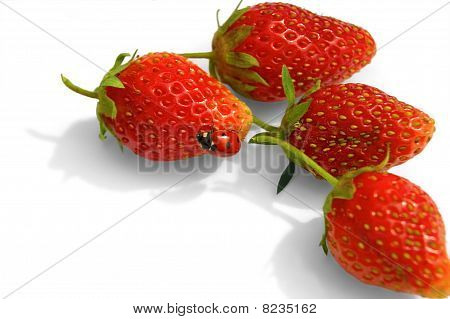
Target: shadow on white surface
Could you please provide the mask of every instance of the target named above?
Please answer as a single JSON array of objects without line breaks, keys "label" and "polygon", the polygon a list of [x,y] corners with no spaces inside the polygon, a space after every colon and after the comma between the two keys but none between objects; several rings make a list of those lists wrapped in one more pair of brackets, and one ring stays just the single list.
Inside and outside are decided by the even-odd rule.
[{"label": "shadow on white surface", "polygon": [[[321,212],[324,199],[330,190],[328,184],[303,171],[298,173],[286,189],[290,194],[294,195],[297,199],[285,193],[276,196],[276,186],[267,181],[261,176],[251,176],[241,171],[237,179],[231,182],[220,181],[211,186],[211,191],[225,192],[241,197],[255,204],[260,209],[281,218],[292,227],[276,247],[269,265],[281,291],[289,298],[414,298],[414,296],[398,293],[364,284],[349,275],[336,263],[331,255],[325,256],[319,245],[320,238],[323,232],[323,219],[319,212]],[[253,157],[245,153],[255,152],[257,147],[269,152],[266,146],[252,145],[247,145],[234,160],[239,161],[240,156]],[[279,174],[273,172],[269,174],[261,169],[260,173],[276,184]],[[287,214],[287,210],[302,219],[314,209],[316,215],[309,216],[307,221],[301,221]],[[264,162],[276,158],[273,153],[256,157]],[[270,165],[277,166],[273,163],[259,163],[264,167]]]},{"label": "shadow on white surface", "polygon": [[[243,160],[255,162],[256,171],[264,177],[244,171],[238,171],[233,180],[215,180],[212,184],[204,181],[211,174],[205,173],[195,173],[179,186],[171,189],[166,200],[175,204],[188,201],[198,196],[206,190],[224,192],[241,197],[257,205],[259,209],[281,218],[289,224],[292,228],[275,248],[270,264],[272,271],[281,291],[289,298],[408,298],[409,296],[362,284],[344,272],[334,261],[332,257],[325,257],[318,244],[323,230],[323,221],[319,216],[304,223],[286,214],[285,209],[293,209],[300,214],[310,208],[316,211],[320,211],[324,199],[330,189],[326,183],[300,171],[288,187],[288,192],[295,196],[298,200],[286,194],[276,195],[276,182],[285,164],[279,164],[279,172],[275,172],[278,164],[270,162],[283,157],[275,156],[278,148],[244,144],[240,154],[231,158],[221,159],[216,168],[228,162],[240,168]],[[175,183],[188,173],[173,171],[154,173],[139,173],[137,155],[126,150],[122,154],[112,137],[103,143],[97,137],[97,122],[94,118],[74,123],[61,137],[52,137],[30,130],[29,133],[35,138],[56,144],[49,165],[52,169],[64,171],[66,178],[76,177],[96,186],[120,192],[163,189]],[[277,112],[262,110],[266,118]],[[189,159],[195,164],[207,157]],[[269,173],[265,171],[268,164],[274,170]],[[263,179],[270,179],[273,184]]]},{"label": "shadow on white surface", "polygon": [[285,293],[288,298],[370,298],[378,299],[389,298],[414,298],[414,296],[406,294],[398,293],[376,287],[367,285],[360,282],[345,272],[335,261],[331,254],[326,257],[318,244],[323,230],[323,218],[315,218],[305,224],[286,215],[281,217],[292,225],[292,229],[283,239],[278,245],[275,250],[271,261],[274,275],[278,282],[280,289]]},{"label": "shadow on white surface", "polygon": [[[95,186],[119,192],[125,192],[141,190],[156,191],[165,189],[193,171],[191,170],[178,171],[174,169],[174,162],[152,162],[154,171],[150,171],[139,169],[139,159],[135,154],[125,148],[122,153],[115,139],[109,136],[105,142],[98,139],[98,124],[96,118],[77,122],[67,129],[62,136],[56,137],[48,136],[29,129],[29,134],[40,140],[55,144],[54,152],[49,162],[49,168],[62,171],[66,180],[75,177]],[[194,173],[181,184],[179,189],[183,189],[183,196],[178,198],[191,199],[201,194],[207,187],[199,181],[208,175]],[[206,157],[188,159],[190,167],[197,167]],[[175,191],[179,187],[175,186],[171,191]],[[196,187],[189,187],[190,184],[196,184]]]}]

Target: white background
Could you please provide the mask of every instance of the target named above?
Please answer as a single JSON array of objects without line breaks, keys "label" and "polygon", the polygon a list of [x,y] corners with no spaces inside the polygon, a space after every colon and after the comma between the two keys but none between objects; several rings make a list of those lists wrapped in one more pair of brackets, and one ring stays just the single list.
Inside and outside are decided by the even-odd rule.
[{"label": "white background", "polygon": [[[409,298],[413,297],[361,284],[341,270],[330,256],[325,257],[318,245],[322,231],[321,205],[329,189],[326,183],[301,173],[279,197],[274,194],[279,173],[263,169],[280,165],[281,153],[273,148],[245,145],[240,155],[221,162],[216,171],[208,174],[197,172],[143,173],[138,171],[138,160],[129,152],[121,153],[112,138],[102,143],[97,137],[94,101],[71,93],[60,84],[59,74],[63,73],[81,86],[93,89],[119,52],[138,50],[142,53],[149,51],[193,52],[209,50],[211,37],[216,28],[215,9],[222,8],[221,17],[223,22],[234,7],[236,1],[201,0],[107,1],[24,1],[0,0],[0,135],[2,148],[0,158],[0,297],[7,297],[0,306],[44,298],[120,298],[150,301],[154,298],[177,300],[187,296],[191,298],[276,298]],[[437,122],[437,132],[424,152],[404,165],[391,170],[420,185],[434,198],[446,222],[450,226],[449,166],[450,162],[450,90],[450,5],[442,0],[391,1],[387,0],[356,1],[304,0],[291,1],[320,14],[331,15],[364,27],[371,32],[380,49],[372,63],[350,80],[375,86],[429,113]],[[283,110],[283,103],[265,104],[250,102],[251,109],[264,120],[272,119]],[[258,174],[244,168],[256,163]],[[195,159],[192,164],[200,164],[205,159]],[[207,61],[195,60],[204,68]],[[243,5],[250,5],[258,2],[247,0]]]}]

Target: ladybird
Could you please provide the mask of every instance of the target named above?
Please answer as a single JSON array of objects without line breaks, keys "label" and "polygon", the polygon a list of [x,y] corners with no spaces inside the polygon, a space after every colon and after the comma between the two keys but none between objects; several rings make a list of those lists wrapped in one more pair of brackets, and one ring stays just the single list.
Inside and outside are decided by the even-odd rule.
[{"label": "ladybird", "polygon": [[202,148],[209,151],[214,152],[214,155],[224,157],[233,155],[239,152],[241,146],[241,142],[239,136],[237,132],[232,130],[214,130],[216,131],[200,132],[197,135],[197,139]]}]

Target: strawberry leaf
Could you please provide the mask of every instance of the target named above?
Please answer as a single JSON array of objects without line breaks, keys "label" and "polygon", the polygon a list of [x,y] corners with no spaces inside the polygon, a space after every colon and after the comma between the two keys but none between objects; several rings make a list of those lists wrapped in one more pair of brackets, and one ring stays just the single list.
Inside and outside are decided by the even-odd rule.
[{"label": "strawberry leaf", "polygon": [[289,73],[289,71],[286,65],[283,65],[282,70],[282,83],[285,95],[287,99],[288,103],[288,107],[294,106],[295,102],[295,90],[293,81]]},{"label": "strawberry leaf", "polygon": [[246,53],[238,52],[228,52],[225,57],[225,61],[229,64],[239,68],[250,68],[255,66],[259,66],[259,63],[257,59],[251,55]]},{"label": "strawberry leaf", "polygon": [[130,56],[130,54],[128,53],[122,53],[118,55],[112,68],[110,71],[113,70],[121,65],[122,65],[123,62],[126,57]]},{"label": "strawberry leaf", "polygon": [[223,34],[228,31],[229,27],[234,23],[244,14],[250,9],[250,7],[242,8],[244,9],[239,9],[240,6],[243,0],[241,0],[231,15],[221,27],[220,26],[217,32]]},{"label": "strawberry leaf", "polygon": [[288,165],[282,174],[279,180],[277,188],[277,194],[278,194],[283,191],[285,187],[286,187],[293,177],[295,172],[295,167],[296,167],[294,162],[290,161]]},{"label": "strawberry leaf", "polygon": [[97,111],[97,115],[99,126],[99,137],[102,141],[106,139],[106,133],[108,130],[105,124],[103,119],[99,114]]},{"label": "strawberry leaf", "polygon": [[[112,68],[106,73],[101,82],[99,87],[95,90],[98,96],[97,111],[98,115],[103,115],[111,118],[115,118],[117,113],[117,109],[114,101],[109,98],[106,93],[106,87],[124,88],[124,85],[116,75],[123,71],[124,69],[128,67],[133,60],[135,56],[137,51],[136,50],[130,60],[126,63],[122,64],[125,58],[131,54],[127,53],[122,53],[118,55]],[[104,135],[101,131],[100,135]]]},{"label": "strawberry leaf", "polygon": [[98,95],[99,99],[97,106],[97,112],[101,115],[103,115],[113,119],[116,117],[117,113],[117,109],[115,105],[114,101],[109,98],[106,93],[106,90],[102,89],[104,90],[97,90]]},{"label": "strawberry leaf", "polygon": [[243,25],[226,33],[223,37],[223,42],[225,43],[226,47],[227,50],[231,50],[235,48],[240,44],[249,36],[253,29],[253,26]]},{"label": "strawberry leaf", "polygon": [[135,59],[137,53],[137,49],[135,51],[128,62],[124,64],[123,63],[124,59],[131,55],[128,53],[122,53],[117,57],[113,66],[105,75],[103,80],[111,76],[114,76],[118,74],[128,67],[131,62]]},{"label": "strawberry leaf", "polygon": [[227,75],[223,75],[223,81],[228,84],[241,93],[244,93],[253,91],[256,87],[245,83],[239,80]]},{"label": "strawberry leaf", "polygon": [[113,75],[110,76],[106,78],[101,82],[101,86],[106,87],[107,87],[124,88],[124,86],[120,79]]},{"label": "strawberry leaf", "polygon": [[209,67],[208,65],[210,75],[214,78],[217,79],[219,79],[217,73],[215,64],[213,59],[210,59],[209,62]]},{"label": "strawberry leaf", "polygon": [[314,85],[310,89],[306,91],[302,97],[302,99],[303,99],[309,96],[315,92],[320,89],[321,84],[321,80],[319,79],[317,79]]},{"label": "strawberry leaf", "polygon": [[281,129],[283,132],[285,137],[288,137],[293,130],[295,126],[295,125],[303,116],[307,111],[312,101],[312,99],[303,102],[292,106],[287,109],[281,123]]},{"label": "strawberry leaf", "polygon": [[106,134],[108,131],[111,135],[115,136],[119,144],[121,145],[120,141],[115,135],[113,131],[108,127],[104,121],[104,116],[114,119],[117,114],[117,109],[115,103],[112,99],[107,96],[106,89],[108,87],[112,87],[120,89],[124,89],[124,85],[116,75],[117,75],[129,66],[136,56],[137,50],[136,50],[127,63],[123,64],[125,58],[131,55],[128,53],[123,53],[118,55],[113,66],[105,75],[102,80],[100,84],[95,91],[98,99],[97,108],[97,117],[99,124],[99,138],[102,140],[106,139]]},{"label": "strawberry leaf", "polygon": [[320,246],[321,246],[325,255],[328,255],[328,248],[326,239],[327,233],[326,219],[324,220],[325,228],[325,229],[320,242],[319,245]]},{"label": "strawberry leaf", "polygon": [[270,86],[269,85],[265,80],[265,79],[260,76],[257,72],[246,69],[236,68],[237,67],[233,67],[232,74],[235,74],[238,78],[252,82],[261,84],[266,86]]},{"label": "strawberry leaf", "polygon": [[119,144],[122,145],[121,142],[110,128],[106,125],[104,117],[115,118],[117,114],[117,109],[114,101],[107,96],[106,89],[108,87],[112,87],[122,89],[125,87],[118,77],[116,76],[130,65],[136,56],[137,50],[136,50],[128,62],[123,64],[125,58],[131,55],[128,53],[122,53],[117,56],[113,66],[104,76],[98,87],[93,91],[89,91],[81,88],[75,85],[65,77],[60,75],[64,85],[73,91],[88,97],[98,99],[96,113],[99,125],[99,137],[102,141],[106,139],[106,133],[108,132],[115,136]]}]

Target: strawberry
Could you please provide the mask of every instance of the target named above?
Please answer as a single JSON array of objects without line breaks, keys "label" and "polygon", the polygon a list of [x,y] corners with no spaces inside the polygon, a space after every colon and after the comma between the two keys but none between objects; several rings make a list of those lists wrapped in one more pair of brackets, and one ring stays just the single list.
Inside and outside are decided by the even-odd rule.
[{"label": "strawberry", "polygon": [[371,86],[360,84],[349,83],[325,87],[310,95],[311,102],[307,111],[298,121],[288,139],[290,143],[307,154],[335,176],[341,176],[348,171],[375,164],[385,157],[386,145],[390,145],[391,156],[386,169],[405,162],[421,152],[430,140],[435,130],[433,119],[423,112]]},{"label": "strawberry", "polygon": [[237,8],[226,22],[218,28],[213,40],[213,51],[209,53],[185,54],[189,57],[210,58],[210,73],[215,74],[239,93],[259,101],[276,101],[284,99],[280,74],[283,65],[287,65],[295,80],[295,93],[298,97],[312,87],[318,78],[324,86],[342,82],[370,62],[376,51],[376,45],[370,34],[362,28],[330,17],[320,16],[302,8],[290,4],[278,3],[264,3],[241,9]]},{"label": "strawberry", "polygon": [[[271,133],[264,133],[256,139],[252,139],[249,143],[263,143],[266,134],[287,141],[293,146],[305,154],[334,176],[341,176],[350,171],[376,164],[385,157],[387,147],[390,146],[391,154],[386,169],[403,163],[420,153],[431,139],[435,129],[433,119],[423,112],[373,87],[362,84],[337,84],[322,88],[318,85],[305,94],[299,102],[295,102],[294,86],[287,67],[284,65],[282,74],[283,86],[289,102],[289,106],[279,128],[268,126],[260,120],[255,118],[255,123],[267,129]],[[289,177],[283,175],[280,183],[279,190],[284,189],[293,174],[292,163],[284,173]],[[293,153],[285,151],[287,155],[292,161]],[[308,165],[302,166],[309,169]]]},{"label": "strawberry", "polygon": [[[119,143],[139,155],[152,160],[169,161],[187,158],[209,153],[219,156],[229,156],[239,151],[240,144],[235,141],[245,138],[251,124],[252,114],[248,107],[240,101],[222,84],[182,56],[168,53],[152,53],[137,58],[133,57],[124,65],[124,58],[130,54],[119,55],[112,69],[106,74],[96,91],[87,91],[76,86],[63,76],[63,83],[75,92],[98,99],[97,114],[100,126],[100,136],[103,140],[107,131],[117,138]],[[197,137],[212,134],[219,131],[235,143],[228,149],[213,147],[205,148]]]},{"label": "strawberry", "polygon": [[[397,291],[415,294],[432,298],[444,298],[450,295],[450,265],[445,246],[445,230],[442,218],[433,200],[420,187],[401,177],[385,172],[378,172],[363,168],[360,172],[348,174],[341,178],[330,195],[324,207],[326,219],[326,237],[331,253],[339,264],[350,274],[365,283]],[[326,251],[325,239],[322,243]]]},{"label": "strawberry", "polygon": [[433,200],[420,188],[404,178],[383,171],[389,161],[389,146],[384,161],[376,166],[367,166],[354,171],[350,171],[338,179],[303,152],[297,149],[287,141],[279,139],[276,132],[267,132],[256,135],[250,141],[254,143],[280,145],[293,163],[308,167],[334,187],[324,203],[325,231],[321,243],[324,253],[328,253],[328,242],[332,254],[340,265],[353,276],[366,283],[402,292],[411,293],[433,298],[444,298],[450,294],[450,261],[447,256],[445,244],[445,231],[442,218]]}]

